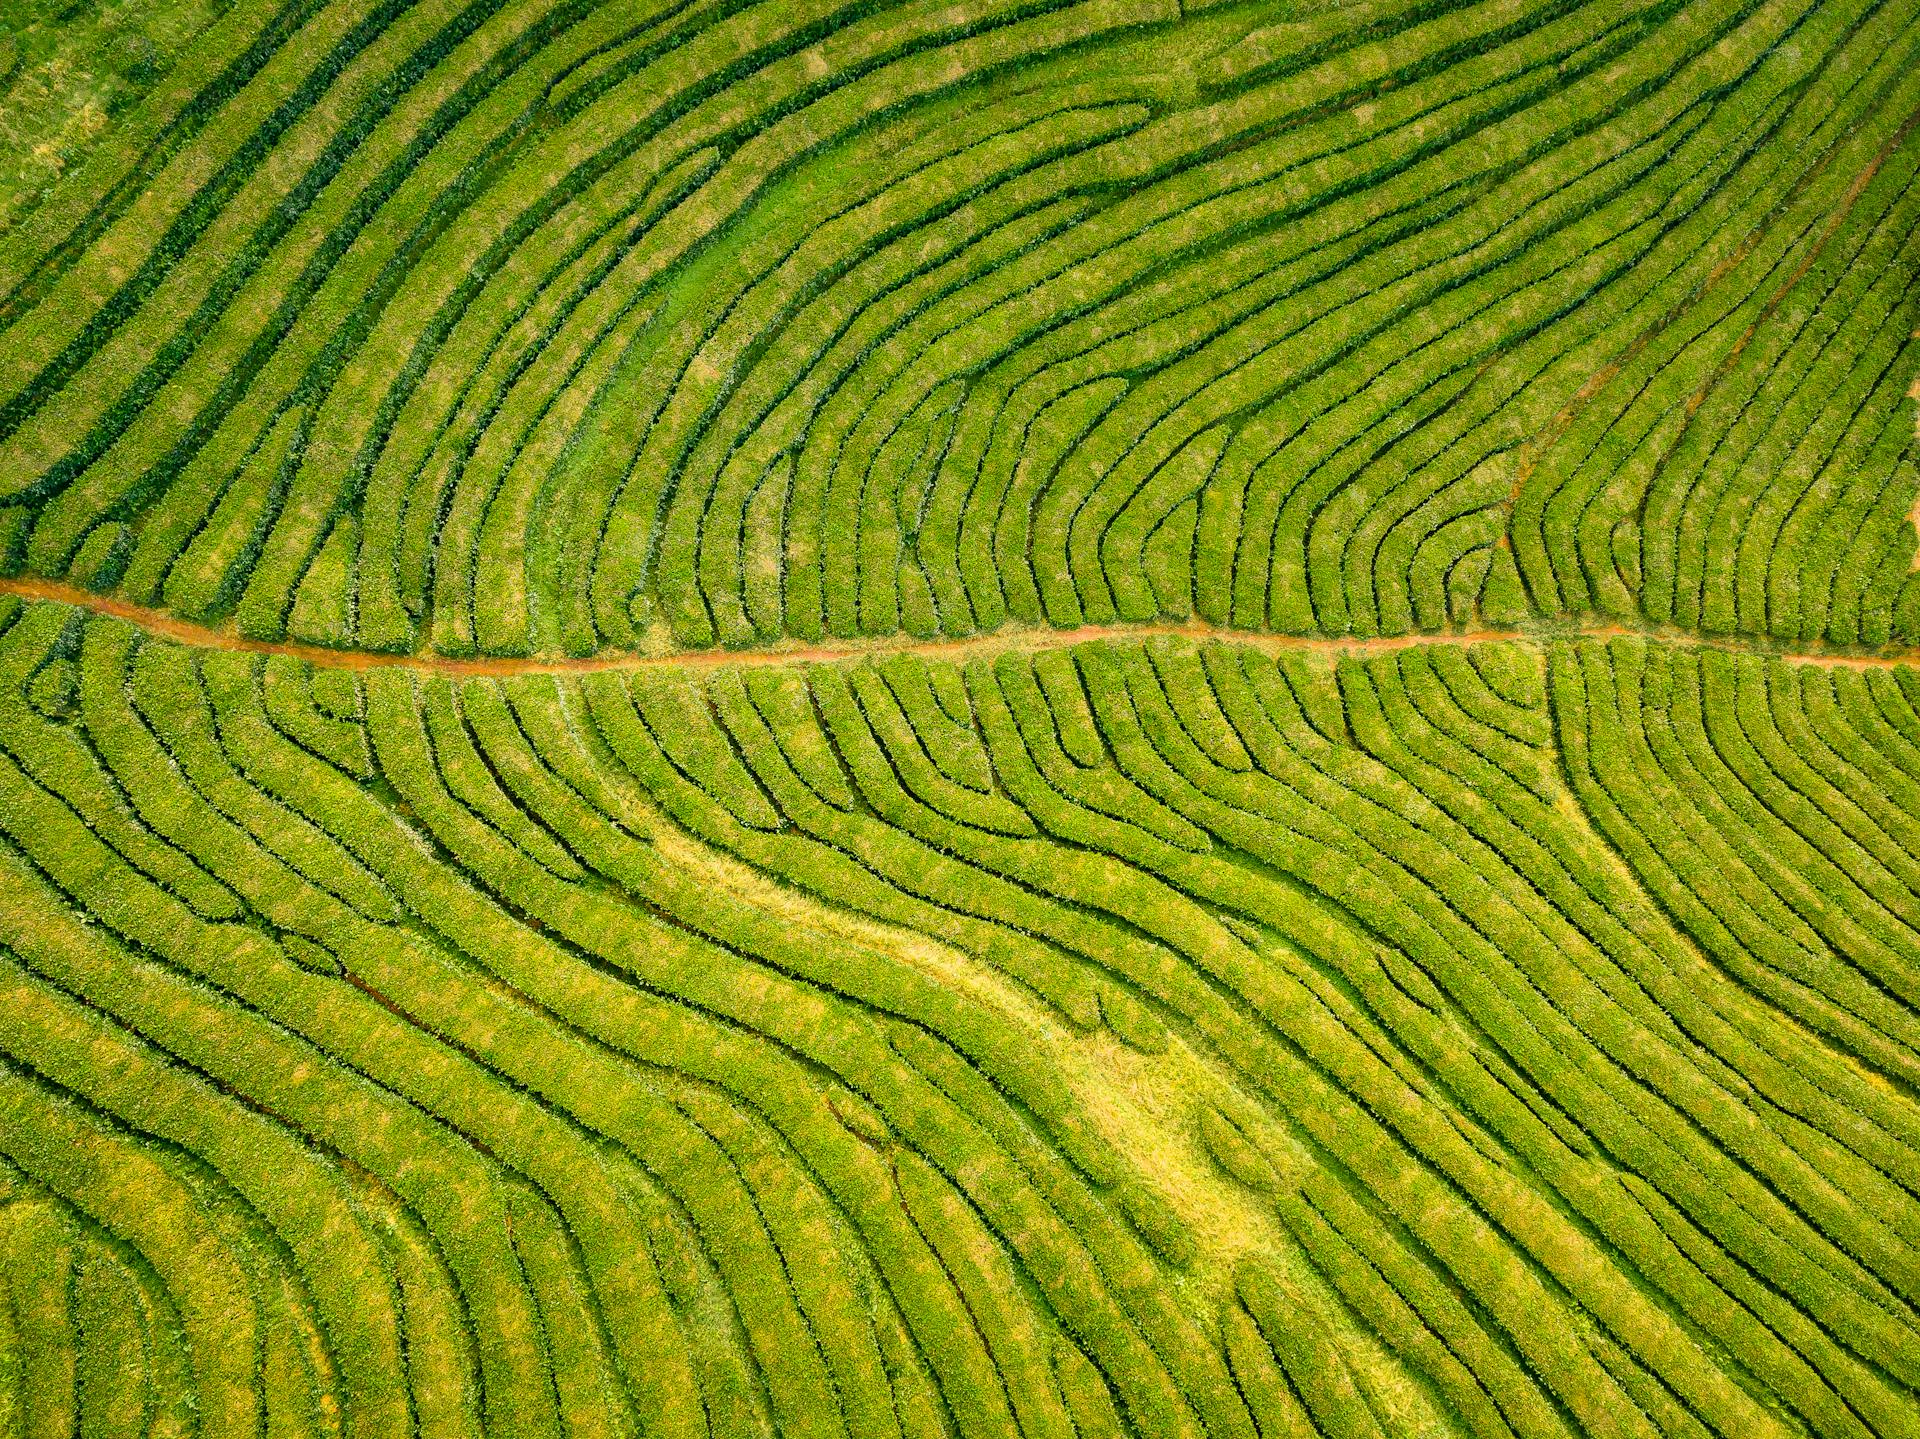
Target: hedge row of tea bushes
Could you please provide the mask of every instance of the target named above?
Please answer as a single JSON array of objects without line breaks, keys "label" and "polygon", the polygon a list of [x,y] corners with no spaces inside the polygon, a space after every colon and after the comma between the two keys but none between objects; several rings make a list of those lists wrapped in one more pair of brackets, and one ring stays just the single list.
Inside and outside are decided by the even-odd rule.
[{"label": "hedge row of tea bushes", "polygon": [[1913,416],[1920,21],[1893,0],[1510,0],[1301,9],[1128,0],[753,4],[737,0],[294,0],[233,8],[21,227],[0,242],[0,563],[265,636],[399,652],[529,654],[1199,617],[1239,629],[1388,635],[1572,612],[1869,647],[1919,639]]},{"label": "hedge row of tea bushes", "polygon": [[[1920,641],[1912,386],[1920,310],[1920,14],[1894,0],[1366,0],[1344,5],[999,0],[270,0],[213,17],[0,245],[0,565],[227,629],[196,648],[70,606],[0,595],[0,1435],[1036,1439],[1920,1435],[1920,668],[1787,661]],[[1093,625],[1114,637],[1075,645],[876,646],[859,660],[685,664],[624,654]],[[1124,635],[1127,624],[1190,619],[1252,636],[1521,629],[1526,637],[1348,651]],[[436,657],[606,654],[600,667],[449,666]]]},{"label": "hedge row of tea bushes", "polygon": [[1920,903],[1920,682],[1905,669],[1834,670],[1644,641],[1410,647],[1362,661],[1153,640],[977,657],[458,679],[407,665],[359,671],[172,644],[59,605],[7,603],[0,640],[0,1162],[1,1330],[0,1401],[28,1433],[886,1435],[1910,1435],[1920,1432],[1920,1037],[1914,1022]]},{"label": "hedge row of tea bushes", "polygon": [[[217,0],[135,0],[117,5],[77,9],[58,0],[15,0],[0,17],[0,111],[7,119],[0,137],[0,234],[17,227],[57,188],[63,176],[83,164],[94,147],[139,108],[142,98],[166,83],[173,67],[194,51],[197,40],[228,8]],[[142,112],[147,121],[170,112],[198,86],[191,80],[166,86],[163,99]]]}]

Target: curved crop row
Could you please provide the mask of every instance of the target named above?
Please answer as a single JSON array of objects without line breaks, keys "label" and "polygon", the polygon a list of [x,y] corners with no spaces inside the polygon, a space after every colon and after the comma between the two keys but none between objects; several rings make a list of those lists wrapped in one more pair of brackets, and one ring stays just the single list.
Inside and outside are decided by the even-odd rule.
[{"label": "curved crop row", "polygon": [[[954,664],[905,656],[827,666],[453,680],[183,648],[53,605],[31,605],[0,635],[7,934],[7,1162],[119,1267],[73,1291],[71,1312],[144,1345],[147,1405],[194,1403],[218,1431],[305,1394],[354,1432],[1193,1434],[1913,1433],[1920,1374],[1920,1123],[1910,1099],[1920,720],[1904,671],[1825,671],[1646,644],[1415,648],[1335,665],[1221,645],[1103,643]],[[118,1178],[88,1187],[75,1173],[79,1125]],[[207,1285],[225,1285],[235,1320],[196,1331]],[[123,1206],[151,1189],[183,1222]]]},{"label": "curved crop row", "polygon": [[[1920,1439],[1920,390],[1920,7],[1896,0],[132,0],[1,15],[0,228],[0,1436],[100,1439]],[[97,81],[110,107],[58,110]]]},{"label": "curved crop row", "polygon": [[1390,635],[1573,611],[1870,646],[1920,636],[1912,568],[1915,166],[1920,34],[1909,7],[1883,0],[1377,4],[1277,21],[1253,4],[1185,12],[1155,0],[1084,0],[1077,5],[593,4],[588,0],[335,0],[228,25],[0,249],[0,511],[10,564],[268,636],[383,650],[510,654],[1075,625],[1193,614],[1245,629]]}]

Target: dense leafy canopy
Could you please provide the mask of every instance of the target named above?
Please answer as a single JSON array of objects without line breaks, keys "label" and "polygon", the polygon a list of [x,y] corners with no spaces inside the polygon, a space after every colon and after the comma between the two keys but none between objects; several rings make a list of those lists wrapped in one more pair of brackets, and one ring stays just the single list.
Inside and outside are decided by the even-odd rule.
[{"label": "dense leafy canopy", "polygon": [[1920,9],[1901,0],[1081,0],[620,0],[127,0],[22,17],[1,32],[0,454],[0,1435],[911,1439],[1920,1436],[1920,600],[1914,386],[1920,364]]}]

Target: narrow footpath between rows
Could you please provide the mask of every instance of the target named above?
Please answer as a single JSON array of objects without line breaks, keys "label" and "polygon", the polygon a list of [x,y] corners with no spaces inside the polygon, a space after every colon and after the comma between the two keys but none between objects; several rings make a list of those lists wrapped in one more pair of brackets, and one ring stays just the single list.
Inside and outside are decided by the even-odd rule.
[{"label": "narrow footpath between rows", "polygon": [[1638,627],[1611,621],[1576,622],[1544,619],[1524,629],[1486,629],[1373,637],[1280,634],[1231,628],[1200,621],[1088,625],[1070,629],[1022,627],[958,638],[918,640],[906,635],[845,640],[831,645],[779,644],[762,648],[689,650],[655,653],[608,649],[589,656],[450,656],[431,653],[400,654],[336,648],[293,640],[269,641],[245,637],[229,626],[207,626],[60,581],[18,575],[0,578],[0,594],[69,605],[126,621],[150,633],[190,647],[296,657],[318,666],[359,670],[398,666],[452,676],[498,677],[684,667],[808,665],[895,654],[959,659],[1011,650],[1031,651],[1062,648],[1092,641],[1171,637],[1245,645],[1264,651],[1364,657],[1420,646],[1513,642],[1536,645],[1564,639],[1638,638],[1677,646],[1759,654],[1791,662],[1838,668],[1877,668],[1920,664],[1920,646],[1893,646],[1875,650],[1803,642],[1793,647],[1763,637],[1703,634],[1676,628]]}]

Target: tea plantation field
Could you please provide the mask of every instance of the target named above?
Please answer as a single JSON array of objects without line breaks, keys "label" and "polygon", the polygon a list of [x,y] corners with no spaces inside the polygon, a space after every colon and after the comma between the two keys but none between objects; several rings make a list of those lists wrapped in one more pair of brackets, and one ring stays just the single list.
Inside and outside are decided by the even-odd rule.
[{"label": "tea plantation field", "polygon": [[0,1439],[1920,1439],[1920,2],[1887,0],[0,0]]}]

